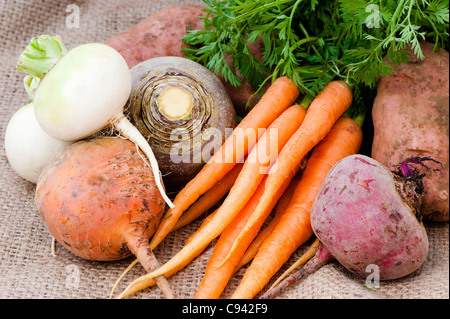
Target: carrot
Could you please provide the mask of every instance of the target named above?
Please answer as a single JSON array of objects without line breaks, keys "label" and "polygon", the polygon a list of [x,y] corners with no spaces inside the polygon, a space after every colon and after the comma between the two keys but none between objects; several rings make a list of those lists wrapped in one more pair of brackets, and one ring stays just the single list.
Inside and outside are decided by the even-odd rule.
[{"label": "carrot", "polygon": [[195,236],[201,232],[206,226],[214,217],[216,214],[218,210],[217,208],[213,213],[209,214],[202,222],[200,225],[200,226],[195,232],[191,234],[189,238],[186,240],[185,245],[189,244]]},{"label": "carrot", "polygon": [[[174,231],[188,224],[200,216],[217,203],[221,198],[225,196],[234,183],[243,165],[244,164],[240,163],[234,168],[222,179],[207,192],[182,215],[171,231]],[[117,280],[110,293],[110,298],[111,298],[117,286],[127,273],[139,262],[136,258],[119,277]],[[214,213],[211,213],[202,223],[202,228],[211,219]],[[199,231],[198,229],[191,237]]]},{"label": "carrot", "polygon": [[[298,105],[293,105],[281,114],[268,128],[249,155],[239,175],[225,200],[220,207],[216,215],[226,217],[230,222],[234,218],[250,199],[266,175],[281,149],[301,124],[305,116],[306,112],[302,106]],[[220,222],[222,229],[226,227],[224,220]]]},{"label": "carrot", "polygon": [[[236,217],[223,231],[217,243],[206,267],[204,276],[195,295],[195,299],[215,299],[219,298],[226,286],[229,280],[233,274],[237,264],[242,257],[247,247],[256,236],[261,225],[256,226],[253,232],[249,232],[247,237],[243,241],[241,245],[240,250],[235,252],[236,253],[223,264],[223,260],[231,246],[235,238],[246,223],[257,204],[264,191],[266,177],[246,205],[239,213]],[[276,196],[278,198],[282,196],[289,183],[286,182]],[[266,209],[270,212],[275,205],[276,201]]]},{"label": "carrot", "polygon": [[276,206],[274,216],[264,229],[260,232],[247,249],[239,262],[235,268],[234,272],[236,272],[245,265],[249,263],[253,259],[260,247],[264,241],[270,234],[273,230],[287,207],[291,199],[295,189],[301,178],[304,167],[301,167],[299,172],[294,177],[288,187],[279,200]]},{"label": "carrot", "polygon": [[314,148],[308,161],[302,177],[285,212],[281,217],[277,225],[271,234],[263,244],[249,267],[246,271],[242,280],[231,298],[245,299],[252,298],[268,283],[271,278],[281,267],[298,247],[311,237],[313,233],[310,222],[310,210],[322,183],[330,169],[341,159],[357,152],[361,144],[362,138],[361,128],[351,118],[341,117],[322,141]]},{"label": "carrot", "polygon": [[[274,162],[280,150],[302,123],[306,113],[304,107],[298,105],[294,105],[282,113],[268,128],[255,147],[248,156],[239,175],[225,200],[214,215],[214,216],[201,231],[170,260],[154,272],[159,272],[163,273],[177,271],[184,267],[194,258],[215,238],[221,234],[224,229],[237,215],[250,199],[269,170],[272,162]],[[140,278],[143,282],[147,278],[152,278],[152,273]],[[125,292],[132,291],[133,282]],[[269,154],[265,154],[268,150]]]},{"label": "carrot", "polygon": [[220,220],[222,215],[228,221],[225,225],[225,219],[220,223],[223,230],[247,203],[255,192],[266,175],[282,147],[301,124],[305,116],[306,112],[305,108],[299,105],[293,105],[281,114],[268,128],[249,155],[244,164],[234,184],[230,190],[228,195],[215,214],[214,218]]},{"label": "carrot", "polygon": [[320,92],[312,102],[308,109],[304,122],[282,149],[276,163],[270,168],[266,190],[248,223],[236,240],[230,251],[230,255],[245,235],[262,216],[265,209],[272,201],[274,196],[283,183],[286,178],[291,179],[294,173],[293,169],[298,166],[300,162],[328,133],[334,124],[344,112],[348,109],[352,102],[352,92],[349,86],[345,83],[341,81],[331,81],[325,86],[324,90]]},{"label": "carrot", "polygon": [[226,195],[233,185],[243,166],[243,163],[239,163],[222,179],[215,185],[210,189],[203,195],[181,216],[171,231],[174,231],[188,224],[194,220],[199,217],[209,209],[215,205],[221,199]]},{"label": "carrot", "polygon": [[257,131],[262,128],[266,128],[285,110],[293,104],[299,95],[299,90],[293,81],[286,77],[280,77],[275,80],[252,110],[250,111],[233,131],[231,135],[196,176],[177,195],[173,203],[175,207],[168,210],[165,216],[159,225],[157,230],[150,243],[150,248],[153,249],[164,239],[179,219],[182,213],[198,199],[202,195],[233,169],[237,162],[242,162],[244,158],[256,143]]},{"label": "carrot", "polygon": [[316,238],[307,251],[300,256],[284,273],[276,280],[265,294],[268,297],[272,292],[279,291],[286,287],[290,284],[290,280],[285,280],[293,275],[286,277],[297,268],[303,265],[314,256],[320,247],[320,241]]},{"label": "carrot", "polygon": [[[216,204],[229,190],[232,186],[244,164],[240,163],[228,173],[228,174],[209,190],[182,215],[172,230],[172,232],[190,223]],[[119,277],[110,292],[110,298],[112,298],[114,292],[120,282],[129,271],[138,263],[138,259],[135,259]],[[186,242],[186,244],[200,231],[214,215],[217,210],[216,210],[204,219],[199,229],[191,235]]]},{"label": "carrot", "polygon": [[[235,167],[229,173],[208,191],[182,215],[174,227],[171,231],[174,231],[188,224],[200,216],[217,203],[221,198],[225,196],[234,183],[243,165],[241,162]],[[119,277],[110,292],[110,298],[111,298],[117,286],[127,273],[138,263],[138,259],[135,259]],[[202,223],[200,228],[193,234],[190,237],[186,242],[187,244],[193,236],[198,233],[200,229],[204,227],[213,216],[215,212],[209,214]]]}]

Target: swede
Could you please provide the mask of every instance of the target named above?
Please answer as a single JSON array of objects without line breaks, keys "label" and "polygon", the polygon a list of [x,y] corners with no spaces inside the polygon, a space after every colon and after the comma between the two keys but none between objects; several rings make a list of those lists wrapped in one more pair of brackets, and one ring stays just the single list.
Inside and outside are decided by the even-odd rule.
[{"label": "swede", "polygon": [[[151,148],[145,139],[123,114],[123,109],[130,95],[132,83],[130,71],[123,57],[114,49],[104,44],[96,43],[83,44],[67,52],[61,49],[64,45],[59,37],[43,35],[32,39],[30,44],[21,55],[17,65],[18,69],[27,73],[32,77],[40,79],[37,87],[32,89],[33,93],[36,119],[43,129],[51,136],[57,139],[67,141],[76,141],[90,136],[107,126],[112,126],[123,135],[138,145],[147,157],[153,170],[158,188],[169,206],[173,207],[171,200],[167,197],[160,176],[158,165]],[[26,83],[32,82],[28,77]]]},{"label": "swede", "polygon": [[149,142],[158,161],[166,189],[173,191],[179,190],[195,177],[202,167],[209,159],[223,144],[227,136],[236,126],[236,114],[229,95],[220,81],[210,70],[195,62],[181,57],[169,56],[149,59],[131,68],[133,83],[133,88],[124,112],[131,122]]},{"label": "swede", "polygon": [[332,260],[336,260],[350,271],[364,278],[369,275],[375,266],[379,272],[379,280],[393,280],[409,275],[420,267],[427,257],[429,246],[427,233],[421,221],[419,220],[422,188],[421,177],[416,170],[408,170],[407,175],[392,172],[372,158],[359,154],[349,156],[339,161],[329,172],[321,187],[311,210],[311,225],[316,236],[320,240],[321,246],[313,258],[308,261],[302,269],[288,277],[278,286],[261,297],[266,298],[273,297],[281,288],[312,273]]},{"label": "swede", "polygon": [[[106,261],[120,260],[134,253],[147,272],[156,269],[158,263],[149,246],[149,241],[160,221],[166,204],[156,186],[154,176],[133,143],[126,139],[115,137],[101,137],[77,142],[67,147],[52,160],[44,169],[38,181],[35,198],[36,206],[49,232],[63,246],[76,255],[87,260]],[[174,296],[164,277],[154,279],[169,299]]]},{"label": "swede", "polygon": [[38,178],[43,169],[48,163],[50,159],[61,151],[72,142],[62,141],[54,138],[46,133],[37,122],[34,112],[34,107],[31,102],[15,112],[8,123],[5,133],[5,148],[6,156],[10,165],[18,175],[32,183],[37,183]]}]

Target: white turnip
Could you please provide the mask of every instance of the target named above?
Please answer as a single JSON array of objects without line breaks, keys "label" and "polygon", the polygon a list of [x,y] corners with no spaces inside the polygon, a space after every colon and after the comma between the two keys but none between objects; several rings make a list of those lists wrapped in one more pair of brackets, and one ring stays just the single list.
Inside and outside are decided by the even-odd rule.
[{"label": "white turnip", "polygon": [[52,137],[45,132],[38,123],[35,116],[33,103],[30,103],[17,110],[11,118],[7,126],[5,133],[5,150],[8,161],[11,166],[19,176],[33,183],[37,183],[38,178],[45,165],[47,165],[51,158],[61,151],[67,146],[72,143],[59,140]]},{"label": "white turnip", "polygon": [[57,139],[67,141],[76,141],[90,136],[107,126],[113,126],[123,135],[138,145],[147,157],[153,170],[158,188],[169,206],[173,207],[172,203],[165,193],[160,176],[158,165],[151,148],[145,139],[123,114],[123,109],[129,97],[132,85],[131,74],[126,62],[118,52],[105,44],[95,43],[84,44],[66,52],[60,38],[44,35],[33,39],[19,58],[17,68],[29,74],[24,84],[38,83],[37,87],[28,87],[26,91],[31,92],[37,121],[47,133]]}]

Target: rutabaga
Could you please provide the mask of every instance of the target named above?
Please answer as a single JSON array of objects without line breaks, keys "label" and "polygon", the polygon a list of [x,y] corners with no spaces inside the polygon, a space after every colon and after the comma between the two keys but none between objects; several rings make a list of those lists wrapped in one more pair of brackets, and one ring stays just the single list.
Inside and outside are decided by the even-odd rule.
[{"label": "rutabaga", "polygon": [[[114,49],[104,44],[96,43],[83,44],[67,52],[64,45],[59,37],[45,35],[32,39],[30,44],[21,55],[16,68],[29,74],[25,81],[25,86],[33,99],[37,121],[47,133],[55,138],[66,141],[76,141],[90,136],[94,133],[108,126],[112,126],[121,134],[135,143],[146,155],[152,168],[158,188],[169,206],[174,206],[167,196],[161,179],[157,161],[150,146],[137,129],[123,116],[123,109],[130,95],[132,84],[130,71],[123,57]],[[29,82],[35,87],[26,87]]]},{"label": "rutabaga", "polygon": [[29,103],[18,110],[11,118],[7,126],[5,134],[5,150],[8,161],[17,174],[23,178],[33,183],[37,183],[38,177],[51,158],[61,151],[71,143],[69,142],[58,140],[52,137],[45,132],[38,123],[35,117],[33,104]]},{"label": "rutabaga", "polygon": [[129,99],[124,111],[125,114],[152,146],[155,156],[159,163],[165,186],[168,191],[177,192],[196,176],[205,164],[222,145],[227,137],[236,126],[236,114],[231,100],[225,88],[218,78],[210,70],[195,62],[181,57],[169,56],[167,57],[156,57],[140,63],[129,70],[132,76],[133,86]]}]

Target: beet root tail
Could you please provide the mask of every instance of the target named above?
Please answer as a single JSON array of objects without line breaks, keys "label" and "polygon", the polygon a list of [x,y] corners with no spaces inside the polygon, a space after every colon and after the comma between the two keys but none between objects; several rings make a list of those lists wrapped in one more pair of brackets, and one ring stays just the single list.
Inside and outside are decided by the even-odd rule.
[{"label": "beet root tail", "polygon": [[313,257],[300,269],[282,280],[279,284],[265,292],[259,299],[272,299],[284,289],[285,289],[294,283],[299,281],[305,278],[309,275],[312,274],[325,265],[334,259],[331,253],[321,244]]}]

